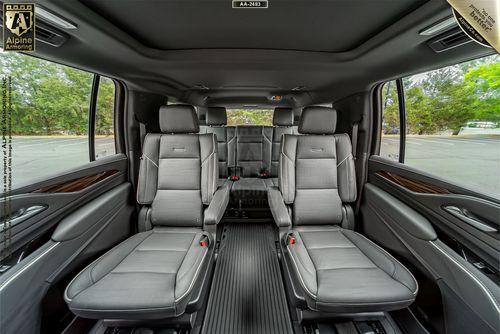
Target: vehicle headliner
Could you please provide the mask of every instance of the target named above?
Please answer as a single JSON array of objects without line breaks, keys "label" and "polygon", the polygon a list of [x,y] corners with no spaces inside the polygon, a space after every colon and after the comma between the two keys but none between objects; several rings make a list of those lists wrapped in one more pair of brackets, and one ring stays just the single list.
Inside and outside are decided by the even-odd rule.
[{"label": "vehicle headliner", "polygon": [[[368,90],[376,83],[400,76],[424,71],[492,53],[490,49],[471,43],[440,53],[435,53],[426,43],[432,36],[419,35],[420,31],[436,22],[452,15],[450,6],[443,0],[407,0],[403,1],[373,0],[345,1],[270,1],[269,9],[231,9],[231,1],[129,1],[68,0],[64,1],[42,0],[38,4],[72,21],[79,27],[75,30],[65,30],[71,38],[59,49],[42,43],[37,44],[37,56],[123,80],[130,89],[152,92],[175,97],[179,100],[201,106],[215,106],[240,107],[247,105],[262,107],[286,106],[295,107],[338,100],[354,93]],[[271,95],[283,95],[284,99],[279,102],[270,101]]]}]

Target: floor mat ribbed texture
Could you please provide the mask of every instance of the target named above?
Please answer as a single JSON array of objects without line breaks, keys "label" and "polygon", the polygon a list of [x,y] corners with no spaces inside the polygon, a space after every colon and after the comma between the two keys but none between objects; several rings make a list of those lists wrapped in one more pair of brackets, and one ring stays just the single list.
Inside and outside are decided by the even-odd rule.
[{"label": "floor mat ribbed texture", "polygon": [[272,226],[264,224],[234,224],[224,226],[219,255],[217,261],[206,314],[202,332],[207,334],[218,333],[293,333],[285,296],[274,240]]}]

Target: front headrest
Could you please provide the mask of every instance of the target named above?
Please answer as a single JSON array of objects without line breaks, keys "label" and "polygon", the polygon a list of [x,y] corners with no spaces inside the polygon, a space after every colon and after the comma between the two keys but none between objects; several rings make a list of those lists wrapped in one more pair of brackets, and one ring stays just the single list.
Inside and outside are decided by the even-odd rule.
[{"label": "front headrest", "polygon": [[294,118],[294,113],[292,108],[291,108],[278,107],[274,109],[273,120],[273,125],[278,126],[293,126]]},{"label": "front headrest", "polygon": [[194,107],[189,105],[169,105],[167,106],[161,106],[159,113],[159,122],[160,128],[163,133],[195,133],[199,132],[198,119]]},{"label": "front headrest", "polygon": [[298,128],[298,132],[304,134],[334,134],[336,129],[337,115],[336,110],[330,107],[312,106],[303,109],[300,122]]},{"label": "front headrest", "polygon": [[209,125],[226,125],[227,123],[227,117],[226,108],[222,107],[209,107],[207,108],[206,117],[206,124]]}]

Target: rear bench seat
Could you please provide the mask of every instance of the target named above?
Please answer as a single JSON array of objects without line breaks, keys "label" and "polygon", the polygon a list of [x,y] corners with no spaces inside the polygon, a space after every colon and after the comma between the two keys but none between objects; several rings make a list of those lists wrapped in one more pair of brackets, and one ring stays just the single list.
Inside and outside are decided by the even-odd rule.
[{"label": "rear bench seat", "polygon": [[241,178],[232,185],[232,195],[240,207],[268,207],[267,200],[267,188],[277,183],[280,143],[283,134],[292,134],[296,133],[296,127],[293,126],[294,119],[293,110],[290,108],[275,108],[272,127],[266,126],[237,126],[236,131],[236,164],[241,170]]},{"label": "rear bench seat", "polygon": [[227,126],[227,118],[226,109],[223,107],[207,107],[205,118],[206,124],[205,126],[200,126],[200,134],[211,133],[216,134],[218,145],[218,154],[219,176],[218,186],[228,181],[229,170],[235,166],[235,161],[236,129],[235,127]]},{"label": "rear bench seat", "polygon": [[217,137],[218,147],[219,179],[218,184],[231,183],[229,176],[238,176],[238,180],[232,182],[231,199],[232,207],[245,208],[267,208],[267,187],[277,184],[280,143],[283,134],[297,134],[297,128],[294,124],[294,114],[292,108],[275,108],[273,118],[273,126],[227,126],[227,115],[225,107],[207,107],[205,116],[206,126],[200,126],[200,133],[214,133]]}]

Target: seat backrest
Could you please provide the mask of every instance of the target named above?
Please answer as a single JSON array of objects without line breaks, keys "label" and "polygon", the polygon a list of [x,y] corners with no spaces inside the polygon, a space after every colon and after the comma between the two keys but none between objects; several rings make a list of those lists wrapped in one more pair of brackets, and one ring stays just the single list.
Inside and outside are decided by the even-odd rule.
[{"label": "seat backrest", "polygon": [[177,226],[203,226],[203,219],[204,207],[210,203],[214,194],[218,177],[217,150],[215,134],[198,134],[199,128],[196,114],[194,108],[188,105],[169,105],[160,108],[159,123],[162,134],[146,134],[143,146],[143,153],[140,166],[137,194],[137,200],[139,204],[151,206],[150,218],[153,225]]},{"label": "seat backrest", "polygon": [[236,126],[236,133],[237,142],[236,153],[236,164],[238,167],[242,167],[242,177],[258,177],[263,170],[269,172],[271,165],[271,152],[273,128],[269,126],[244,126]]},{"label": "seat backrest", "polygon": [[287,108],[279,107],[274,109],[273,120],[273,131],[271,153],[271,164],[270,177],[278,177],[279,161],[281,139],[284,134],[297,134],[297,127],[294,126],[294,113],[292,108]]},{"label": "seat backrest", "polygon": [[236,132],[236,128],[227,126],[227,117],[226,108],[222,107],[208,107],[206,110],[205,118],[206,126],[200,126],[200,133],[213,133],[216,135],[218,144],[218,154],[219,176],[220,178],[224,178],[228,177],[228,168],[235,166]]},{"label": "seat backrest", "polygon": [[335,134],[337,115],[334,109],[327,107],[308,107],[303,110],[298,132],[302,135],[294,135],[284,134],[282,141],[279,162],[279,187],[285,203],[292,207],[292,221],[294,225],[340,224],[343,218],[342,209],[343,203],[355,201],[356,197],[356,185],[354,163],[352,155],[350,139],[347,134]]}]

